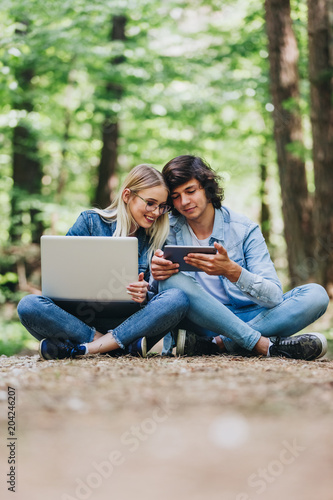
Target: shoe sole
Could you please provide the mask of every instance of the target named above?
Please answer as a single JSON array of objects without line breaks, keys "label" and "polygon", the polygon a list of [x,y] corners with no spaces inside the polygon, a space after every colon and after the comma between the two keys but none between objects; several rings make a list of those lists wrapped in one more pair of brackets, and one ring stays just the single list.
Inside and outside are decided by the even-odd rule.
[{"label": "shoe sole", "polygon": [[176,355],[179,356],[183,356],[184,354],[185,348],[186,334],[186,330],[180,329],[179,328],[178,332],[176,348]]},{"label": "shoe sole", "polygon": [[314,359],[318,359],[322,357],[326,354],[328,349],[328,345],[326,337],[323,334],[315,332],[310,333],[310,334],[315,336],[320,339],[320,340],[322,344],[322,349],[321,353]]},{"label": "shoe sole", "polygon": [[147,341],[146,337],[143,337],[141,343],[141,352],[142,350],[141,356],[144,358],[148,357],[147,356]]},{"label": "shoe sole", "polygon": [[43,339],[43,341],[42,339],[39,345],[38,352],[40,356],[43,360],[47,360],[47,358],[45,358],[42,354],[42,346],[43,342],[47,339]]}]

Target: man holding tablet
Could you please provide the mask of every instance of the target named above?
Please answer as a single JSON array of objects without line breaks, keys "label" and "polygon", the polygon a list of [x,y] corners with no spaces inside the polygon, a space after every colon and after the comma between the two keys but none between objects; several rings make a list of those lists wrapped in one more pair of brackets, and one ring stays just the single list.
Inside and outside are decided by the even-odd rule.
[{"label": "man holding tablet", "polygon": [[[199,157],[184,155],[175,158],[164,165],[163,174],[170,191],[173,207],[170,223],[170,232],[167,242],[169,254],[157,249],[152,260],[152,275],[159,283],[160,290],[179,288],[186,293],[191,303],[187,317],[179,326],[197,334],[197,342],[189,348],[189,339],[177,338],[177,354],[218,353],[253,354],[271,356],[283,356],[296,359],[312,360],[323,356],[327,350],[327,341],[322,334],[315,333],[292,336],[320,317],[326,310],[329,300],[325,288],[313,283],[298,287],[284,294],[259,226],[246,217],[222,206],[223,191],[218,182],[218,175]],[[173,258],[173,246],[214,247],[217,253],[197,253],[184,251],[184,258]],[[192,271],[182,271],[182,262],[194,267]]]}]

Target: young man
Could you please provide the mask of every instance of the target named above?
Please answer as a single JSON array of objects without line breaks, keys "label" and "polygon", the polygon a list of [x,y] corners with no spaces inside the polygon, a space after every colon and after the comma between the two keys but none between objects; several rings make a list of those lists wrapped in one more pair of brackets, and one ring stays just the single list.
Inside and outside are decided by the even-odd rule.
[{"label": "young man", "polygon": [[[173,206],[173,214],[170,219],[170,231],[167,244],[194,246],[214,246],[218,252],[214,255],[191,253],[184,260],[200,269],[200,272],[178,272],[178,265],[164,258],[163,250],[157,250],[152,260],[152,275],[159,283],[160,290],[177,287],[186,292],[190,302],[190,308],[180,327],[196,333],[200,346],[192,345],[190,350],[184,337],[177,338],[177,354],[192,354],[202,352],[223,352],[272,356],[284,356],[297,359],[313,360],[322,356],[327,352],[327,342],[323,334],[313,333],[290,337],[320,317],[326,310],[329,300],[325,289],[316,283],[298,287],[284,294],[259,226],[244,216],[236,213],[222,205],[223,191],[213,170],[198,157],[185,155],[174,158],[165,165],[163,174],[170,190]],[[200,337],[206,341],[199,342]]]}]

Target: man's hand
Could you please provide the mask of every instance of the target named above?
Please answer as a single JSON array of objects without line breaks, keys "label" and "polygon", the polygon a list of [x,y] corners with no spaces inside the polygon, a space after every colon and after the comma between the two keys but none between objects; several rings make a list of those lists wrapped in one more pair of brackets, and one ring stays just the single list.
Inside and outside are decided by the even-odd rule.
[{"label": "man's hand", "polygon": [[152,259],[151,266],[151,274],[155,280],[164,280],[168,278],[174,274],[178,272],[179,263],[174,263],[164,258],[164,254],[162,250],[156,250]]},{"label": "man's hand", "polygon": [[213,246],[217,249],[217,253],[213,255],[211,254],[190,253],[184,257],[185,262],[196,267],[210,275],[223,275],[232,282],[236,282],[241,274],[242,268],[233,261],[229,259],[227,252],[222,245],[215,242]]},{"label": "man's hand", "polygon": [[133,302],[134,301],[138,303],[142,303],[145,301],[148,289],[148,284],[144,279],[144,274],[142,271],[139,275],[138,280],[137,282],[132,283],[127,286],[127,290],[130,295],[132,295]]}]

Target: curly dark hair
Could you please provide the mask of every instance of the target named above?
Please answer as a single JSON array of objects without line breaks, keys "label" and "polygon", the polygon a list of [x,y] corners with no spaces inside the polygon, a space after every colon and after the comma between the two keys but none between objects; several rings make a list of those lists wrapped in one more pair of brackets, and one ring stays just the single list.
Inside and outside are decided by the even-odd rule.
[{"label": "curly dark hair", "polygon": [[[204,160],[197,156],[185,155],[181,155],[169,161],[163,168],[162,173],[170,191],[170,194],[176,188],[194,178],[198,180],[200,184],[205,190],[207,199],[210,200],[214,208],[221,208],[224,195],[224,190],[219,184],[220,178]],[[174,207],[172,211],[173,215],[178,215],[179,213]]]}]

